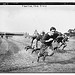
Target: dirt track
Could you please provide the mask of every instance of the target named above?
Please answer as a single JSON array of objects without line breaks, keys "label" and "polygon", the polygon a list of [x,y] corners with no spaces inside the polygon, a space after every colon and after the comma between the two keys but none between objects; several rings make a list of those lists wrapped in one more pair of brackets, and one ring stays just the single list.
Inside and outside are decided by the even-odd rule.
[{"label": "dirt track", "polygon": [[1,59],[0,64],[0,72],[75,72],[75,41],[74,39],[70,39],[70,40],[67,47],[66,46],[65,51],[59,51],[59,50],[55,52],[55,54],[51,57],[47,57],[45,62],[43,62],[40,58],[40,62],[38,63],[36,62],[37,56],[34,52],[34,54],[31,54],[31,50],[30,50],[26,52],[24,48],[25,46],[25,45],[29,44],[29,42],[30,40],[22,38],[24,37],[15,38],[17,37],[11,39],[10,37],[8,40],[3,39],[7,44],[7,46],[6,46],[8,49],[9,53],[7,55],[7,51],[5,51],[5,54],[1,54],[0,57],[0,61]]}]

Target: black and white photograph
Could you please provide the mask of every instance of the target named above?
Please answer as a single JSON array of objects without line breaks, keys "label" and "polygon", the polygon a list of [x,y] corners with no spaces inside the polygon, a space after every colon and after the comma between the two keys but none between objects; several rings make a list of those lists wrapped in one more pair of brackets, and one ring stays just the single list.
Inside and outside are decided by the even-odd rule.
[{"label": "black and white photograph", "polygon": [[0,73],[75,73],[75,2],[0,2]]}]

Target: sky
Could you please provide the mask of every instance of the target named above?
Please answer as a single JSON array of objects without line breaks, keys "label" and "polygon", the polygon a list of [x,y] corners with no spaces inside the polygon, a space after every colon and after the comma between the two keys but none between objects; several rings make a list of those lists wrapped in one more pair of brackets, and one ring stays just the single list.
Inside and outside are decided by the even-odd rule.
[{"label": "sky", "polygon": [[38,6],[40,7],[28,7],[30,6],[25,7],[20,5],[18,7],[17,5],[15,6],[9,5],[11,6],[7,5],[8,6],[4,5],[6,6],[0,6],[0,31],[5,32],[28,32],[29,34],[33,34],[33,33],[35,30],[36,28],[38,32],[44,31],[48,32],[51,26],[52,28],[52,26],[56,27],[57,31],[61,32],[63,33],[68,31],[68,29],[74,29],[75,27],[75,6],[71,5],[59,5],[61,6],[55,5],[57,6],[53,5],[50,5],[42,7]]}]

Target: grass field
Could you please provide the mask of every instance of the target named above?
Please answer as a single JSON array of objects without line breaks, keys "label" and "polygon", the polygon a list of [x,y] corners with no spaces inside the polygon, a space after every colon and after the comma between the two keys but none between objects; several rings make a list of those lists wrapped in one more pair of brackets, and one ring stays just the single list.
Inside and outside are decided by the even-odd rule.
[{"label": "grass field", "polygon": [[49,57],[47,57],[45,62],[44,63],[41,59],[43,58],[41,58],[39,63],[35,62],[37,61],[37,54],[34,52],[32,55],[31,52],[33,50],[28,50],[27,52],[24,48],[25,46],[30,45],[30,41],[32,40],[28,39],[25,39],[25,38],[21,36],[21,37],[16,36],[8,39],[1,39],[0,37],[0,72],[75,72],[75,39],[71,38],[70,39],[68,43],[67,43],[68,45],[65,49],[65,51],[62,51],[61,49],[57,51],[55,51],[55,54],[53,56]]}]

